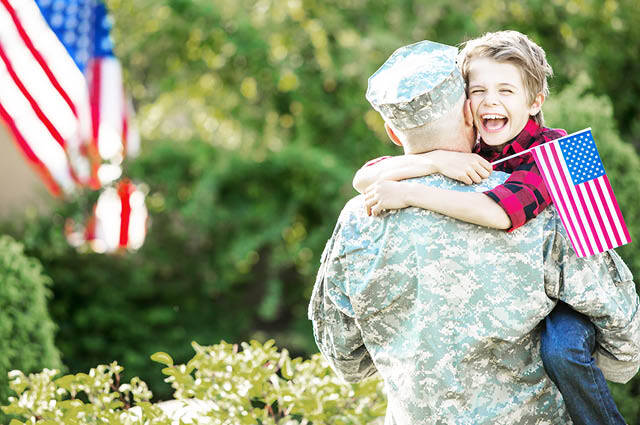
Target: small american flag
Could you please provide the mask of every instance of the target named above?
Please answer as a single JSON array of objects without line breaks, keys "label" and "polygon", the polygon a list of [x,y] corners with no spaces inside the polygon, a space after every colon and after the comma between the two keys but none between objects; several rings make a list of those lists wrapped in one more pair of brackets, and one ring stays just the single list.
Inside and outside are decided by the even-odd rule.
[{"label": "small american flag", "polygon": [[111,23],[102,0],[0,0],[0,116],[9,128],[22,152],[43,178],[51,193],[71,192],[78,185],[88,185],[96,189],[108,180],[100,175],[104,165],[119,164],[125,155],[138,149],[140,139],[131,124],[132,110],[125,97],[120,66],[112,51],[112,45],[109,33]]},{"label": "small american flag", "polygon": [[589,256],[632,242],[629,233],[598,153],[590,128],[589,128],[533,148],[532,153],[551,195],[575,251],[579,257]]}]

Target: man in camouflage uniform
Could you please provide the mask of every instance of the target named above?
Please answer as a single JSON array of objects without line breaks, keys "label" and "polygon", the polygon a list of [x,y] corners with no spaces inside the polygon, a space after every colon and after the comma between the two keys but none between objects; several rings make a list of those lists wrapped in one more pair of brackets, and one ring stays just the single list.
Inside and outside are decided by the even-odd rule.
[{"label": "man in camouflage uniform", "polygon": [[[318,346],[335,371],[347,381],[355,382],[379,372],[385,383],[389,400],[385,424],[571,424],[561,396],[544,371],[540,355],[540,323],[560,299],[590,318],[598,330],[596,356],[606,377],[620,381],[629,380],[637,371],[640,360],[640,318],[637,295],[630,271],[613,250],[583,260],[576,257],[554,208],[547,208],[539,217],[511,233],[476,226],[425,210],[410,208],[390,212],[378,218],[366,214],[362,195],[348,201],[325,248],[308,311]],[[453,60],[455,48],[426,41],[400,49],[369,80],[368,98],[386,120],[406,128],[433,126],[441,135],[422,145],[422,151],[446,148],[470,153],[474,140],[470,117],[464,113],[464,86]],[[480,185],[468,186],[435,174],[415,181],[447,189],[482,192],[505,181],[507,174],[495,172]],[[405,151],[421,152],[405,141]]]}]

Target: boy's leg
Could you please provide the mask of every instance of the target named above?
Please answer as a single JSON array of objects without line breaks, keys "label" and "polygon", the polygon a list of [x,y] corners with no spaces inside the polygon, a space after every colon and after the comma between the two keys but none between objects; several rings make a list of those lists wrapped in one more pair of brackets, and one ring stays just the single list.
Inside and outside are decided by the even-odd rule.
[{"label": "boy's leg", "polygon": [[595,327],[587,317],[575,311],[563,302],[559,302],[552,312],[546,317],[541,339],[541,354],[545,369],[562,394],[571,418],[576,425],[587,425],[626,424],[617,408],[601,371],[597,366],[592,355],[595,347]]}]

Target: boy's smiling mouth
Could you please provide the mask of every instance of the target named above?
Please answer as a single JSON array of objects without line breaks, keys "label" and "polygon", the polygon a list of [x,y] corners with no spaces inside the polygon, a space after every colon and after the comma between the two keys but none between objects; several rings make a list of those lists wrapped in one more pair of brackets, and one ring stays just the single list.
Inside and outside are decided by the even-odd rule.
[{"label": "boy's smiling mouth", "polygon": [[503,115],[499,114],[485,114],[481,115],[482,125],[485,130],[489,132],[497,132],[501,130],[506,126],[508,122],[508,118]]}]

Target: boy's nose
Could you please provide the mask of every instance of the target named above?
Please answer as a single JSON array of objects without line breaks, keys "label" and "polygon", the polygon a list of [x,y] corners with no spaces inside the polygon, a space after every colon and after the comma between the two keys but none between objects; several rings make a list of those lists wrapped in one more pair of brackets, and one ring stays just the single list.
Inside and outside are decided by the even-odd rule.
[{"label": "boy's nose", "polygon": [[484,99],[485,103],[489,105],[494,105],[498,103],[497,96],[493,93],[490,92],[489,94],[488,92]]}]

